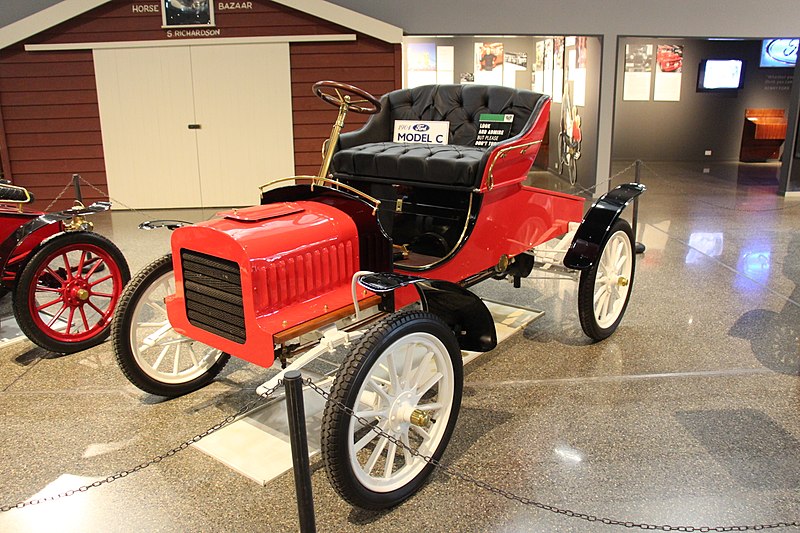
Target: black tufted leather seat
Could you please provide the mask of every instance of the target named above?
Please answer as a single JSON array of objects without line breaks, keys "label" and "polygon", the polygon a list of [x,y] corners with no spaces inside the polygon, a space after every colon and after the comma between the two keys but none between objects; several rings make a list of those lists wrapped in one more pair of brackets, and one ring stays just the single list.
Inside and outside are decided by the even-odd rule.
[{"label": "black tufted leather seat", "polygon": [[[372,116],[365,126],[358,131],[341,134],[332,163],[334,177],[338,179],[362,179],[379,182],[404,182],[451,186],[461,188],[473,188],[479,185],[491,148],[474,147],[480,114],[515,114],[509,141],[530,127],[546,97],[533,92],[502,87],[471,85],[434,85],[394,91],[380,98],[383,105],[381,112]],[[418,120],[449,121],[450,145],[418,144],[403,144],[391,142],[395,120]]]}]

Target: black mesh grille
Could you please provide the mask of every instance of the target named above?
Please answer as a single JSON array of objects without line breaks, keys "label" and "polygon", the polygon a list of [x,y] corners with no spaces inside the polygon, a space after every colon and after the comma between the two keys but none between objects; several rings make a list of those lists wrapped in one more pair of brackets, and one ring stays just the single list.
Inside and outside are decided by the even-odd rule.
[{"label": "black mesh grille", "polygon": [[187,250],[181,250],[181,257],[184,285],[184,293],[188,320],[192,325],[243,345],[246,339],[242,298],[241,280],[238,266],[235,262]]}]

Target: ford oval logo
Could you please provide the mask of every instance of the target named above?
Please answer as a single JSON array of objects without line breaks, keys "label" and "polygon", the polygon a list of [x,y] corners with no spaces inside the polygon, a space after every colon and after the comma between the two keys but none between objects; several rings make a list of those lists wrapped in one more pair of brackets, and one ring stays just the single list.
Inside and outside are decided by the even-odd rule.
[{"label": "ford oval logo", "polygon": [[426,124],[417,124],[413,125],[413,130],[420,132],[424,132],[429,130],[430,126]]},{"label": "ford oval logo", "polygon": [[789,66],[794,65],[797,59],[798,47],[800,40],[796,39],[773,39],[768,44],[766,50],[767,55],[777,62]]}]

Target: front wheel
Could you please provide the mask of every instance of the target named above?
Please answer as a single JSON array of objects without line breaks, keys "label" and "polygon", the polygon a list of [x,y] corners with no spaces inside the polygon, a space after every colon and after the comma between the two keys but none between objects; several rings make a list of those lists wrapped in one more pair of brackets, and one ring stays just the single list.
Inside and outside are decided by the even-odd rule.
[{"label": "front wheel", "polygon": [[129,267],[121,251],[108,239],[95,233],[81,231],[60,234],[48,241],[31,257],[18,278],[13,297],[14,314],[22,332],[37,345],[52,352],[69,354],[88,349],[102,343],[109,335],[113,315],[124,286],[130,279]]},{"label": "front wheel", "polygon": [[632,244],[634,239],[631,227],[625,220],[619,219],[611,227],[610,235],[603,247],[599,258],[590,268],[581,272],[578,290],[578,308],[580,321],[583,331],[594,340],[603,340],[615,331],[622,319],[630,298],[635,268],[635,256]]},{"label": "front wheel", "polygon": [[[429,312],[404,311],[390,316],[371,329],[347,357],[338,373],[323,415],[321,441],[323,460],[328,477],[337,492],[352,505],[369,510],[380,510],[399,504],[417,491],[434,469],[433,465],[411,451],[437,460],[442,456],[453,431],[461,403],[463,375],[460,349],[453,333],[445,323]],[[351,417],[343,408],[352,410],[356,417]]]},{"label": "front wheel", "polygon": [[176,292],[171,254],[158,259],[143,269],[131,282],[123,294],[112,328],[112,343],[118,364],[129,381],[145,392],[166,397],[176,397],[196,390],[206,385],[216,377],[230,358],[228,354],[178,334],[169,323],[164,298]]}]

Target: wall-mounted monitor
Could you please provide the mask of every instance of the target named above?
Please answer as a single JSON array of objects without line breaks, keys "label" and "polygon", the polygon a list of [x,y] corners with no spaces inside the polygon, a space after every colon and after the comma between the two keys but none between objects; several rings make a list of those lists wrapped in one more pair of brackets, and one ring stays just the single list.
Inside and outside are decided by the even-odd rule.
[{"label": "wall-mounted monitor", "polygon": [[777,38],[773,39],[764,39],[762,43],[762,49],[760,59],[760,67],[765,68],[790,68],[796,65],[800,43],[800,39],[782,38]]},{"label": "wall-mounted monitor", "polygon": [[700,62],[698,77],[698,81],[697,90],[707,92],[731,92],[742,88],[744,80],[745,61],[738,59],[706,59]]}]

